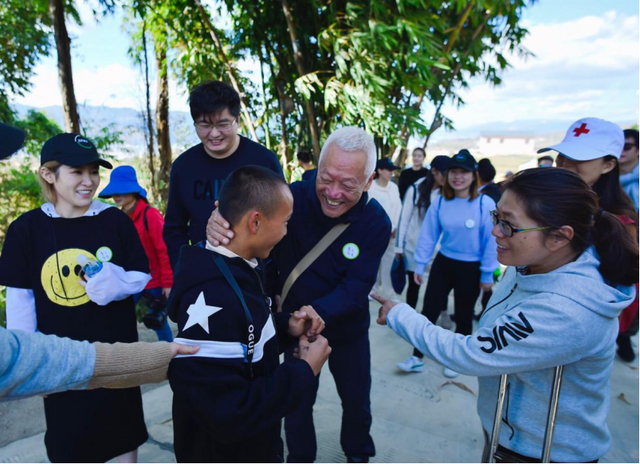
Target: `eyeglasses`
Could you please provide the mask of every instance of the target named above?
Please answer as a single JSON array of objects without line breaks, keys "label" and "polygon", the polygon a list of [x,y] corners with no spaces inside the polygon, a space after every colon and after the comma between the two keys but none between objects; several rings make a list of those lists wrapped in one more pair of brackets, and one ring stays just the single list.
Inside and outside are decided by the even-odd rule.
[{"label": "eyeglasses", "polygon": [[632,149],[632,148],[636,146],[635,143],[625,143],[623,147],[623,151],[627,151]]},{"label": "eyeglasses", "polygon": [[233,125],[237,122],[237,118],[232,121],[225,121],[214,124],[202,121],[194,123],[197,131],[203,133],[208,133],[214,128],[221,132],[226,132],[232,129]]},{"label": "eyeglasses", "polygon": [[500,231],[507,237],[512,237],[515,233],[524,232],[545,230],[551,228],[547,226],[543,227],[527,228],[517,228],[507,221],[499,218],[497,211],[493,210],[494,211],[490,211],[494,226],[499,224]]}]

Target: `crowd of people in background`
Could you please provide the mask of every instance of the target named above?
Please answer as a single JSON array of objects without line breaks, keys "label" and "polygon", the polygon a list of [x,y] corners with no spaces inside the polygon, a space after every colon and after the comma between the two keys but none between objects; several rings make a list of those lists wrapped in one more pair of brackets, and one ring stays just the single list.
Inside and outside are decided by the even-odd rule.
[{"label": "crowd of people in background", "polygon": [[[412,355],[396,364],[402,372],[423,373],[425,356],[443,365],[444,376],[472,375],[480,377],[478,410],[486,438],[490,435],[500,375],[509,375],[510,403],[499,443],[502,451],[523,460],[540,458],[551,368],[565,365],[564,398],[560,405],[552,460],[590,462],[601,458],[612,444],[607,425],[609,382],[617,340],[619,356],[626,362],[635,359],[631,338],[638,330],[638,132],[593,117],[575,121],[562,142],[542,149],[537,168],[508,174],[499,184],[490,158],[478,160],[463,146],[452,156],[437,156],[428,163],[426,150],[418,147],[411,152],[411,166],[403,170],[387,158],[378,159],[373,138],[362,129],[344,126],[327,137],[315,167],[310,152],[297,153],[303,180],[287,186],[276,154],[239,133],[240,98],[233,88],[221,82],[206,82],[192,89],[189,104],[199,142],[174,160],[165,215],[150,204],[132,166],[116,167],[99,198],[112,198],[120,209],[94,199],[99,185],[99,167],[112,168],[90,141],[78,134],[60,134],[43,145],[38,177],[48,203],[15,219],[8,230],[0,260],[0,284],[7,286],[7,331],[1,329],[0,390],[3,396],[51,393],[45,400],[47,453],[51,462],[100,461],[136,462],[138,447],[147,439],[138,384],[168,375],[173,393],[175,453],[179,462],[282,462],[285,458],[279,427],[283,418],[289,462],[314,462],[317,450],[313,414],[322,366],[328,362],[343,409],[340,442],[348,462],[366,462],[377,453],[371,432],[370,300],[381,302],[378,323],[385,324],[414,347]],[[98,352],[87,343],[137,342],[135,304],[143,298],[147,310],[142,322],[166,343],[174,340],[167,316],[179,326],[175,344],[152,344],[164,353],[150,368],[156,376],[124,382],[128,388],[83,390],[98,370]],[[49,334],[85,342],[86,361],[59,368],[60,383],[46,379],[23,388],[30,371],[19,369],[6,379],[7,367],[20,362],[16,347],[47,344],[9,331]],[[393,274],[399,268],[407,287],[404,304],[394,287]],[[130,366],[124,365],[112,375],[131,376]],[[428,271],[422,306],[418,308],[419,293]],[[448,310],[450,291],[454,292],[452,315]]]}]

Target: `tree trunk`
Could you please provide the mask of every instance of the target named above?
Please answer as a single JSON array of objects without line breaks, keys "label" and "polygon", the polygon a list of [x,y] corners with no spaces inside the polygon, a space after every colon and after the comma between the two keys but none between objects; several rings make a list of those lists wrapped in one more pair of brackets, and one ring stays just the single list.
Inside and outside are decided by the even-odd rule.
[{"label": "tree trunk", "polygon": [[205,26],[209,32],[220,58],[224,65],[232,85],[236,91],[240,96],[240,101],[243,115],[246,125],[255,142],[260,142],[256,134],[254,125],[247,107],[242,96],[242,93],[234,70],[225,53],[221,42],[215,29],[211,23],[206,11],[202,5],[200,0],[193,0],[196,5]]},{"label": "tree trunk", "polygon": [[70,47],[70,41],[66,27],[64,12],[64,0],[49,0],[49,12],[53,26],[57,52],[59,83],[62,96],[63,110],[66,131],[80,133],[80,121],[78,113],[74,90],[72,71]]},{"label": "tree trunk", "polygon": [[172,162],[172,152],[170,140],[169,111],[169,85],[167,55],[167,45],[166,41],[156,41],[155,53],[158,72],[157,79],[156,127],[157,127],[158,146],[160,162],[160,170],[158,174],[159,191],[163,202],[165,205],[168,197],[169,180]]},{"label": "tree trunk", "polygon": [[154,161],[154,154],[155,150],[153,121],[151,113],[151,101],[150,92],[149,71],[146,28],[146,20],[143,20],[142,41],[145,78],[146,115],[147,135],[148,162],[151,184],[151,190],[156,194],[156,187]]},{"label": "tree trunk", "polygon": [[[294,59],[299,76],[301,77],[306,74],[304,68],[302,56],[298,42],[288,2],[288,0],[281,0],[282,5],[288,28],[293,50]],[[315,116],[312,103],[310,100],[304,99],[306,111],[307,112],[310,132],[312,139],[315,162],[317,164],[320,151],[319,139]]]}]

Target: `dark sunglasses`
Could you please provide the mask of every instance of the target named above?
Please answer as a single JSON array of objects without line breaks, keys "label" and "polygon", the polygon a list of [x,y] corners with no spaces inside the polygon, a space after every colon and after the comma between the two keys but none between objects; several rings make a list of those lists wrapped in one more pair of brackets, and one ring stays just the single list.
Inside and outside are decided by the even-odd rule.
[{"label": "dark sunglasses", "polygon": [[494,211],[490,211],[494,226],[498,224],[502,233],[507,237],[512,237],[515,233],[524,232],[545,230],[551,228],[547,226],[543,227],[525,228],[517,228],[507,221],[499,218],[497,211],[493,210]]},{"label": "dark sunglasses", "polygon": [[625,143],[623,147],[623,151],[627,151],[632,149],[632,148],[636,147],[635,143]]}]

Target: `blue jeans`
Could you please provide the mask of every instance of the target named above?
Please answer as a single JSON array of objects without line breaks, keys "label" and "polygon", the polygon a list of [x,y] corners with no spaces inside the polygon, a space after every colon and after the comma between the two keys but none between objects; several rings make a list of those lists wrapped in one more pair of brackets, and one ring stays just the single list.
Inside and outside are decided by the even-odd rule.
[{"label": "blue jeans", "polygon": [[[173,335],[170,327],[168,323],[168,319],[166,319],[164,324],[161,329],[152,329],[156,332],[159,341],[173,342]],[[133,295],[134,301],[137,304],[140,299],[144,297],[145,299],[150,298],[159,297],[162,293],[162,288],[158,288],[146,289],[139,293],[135,295]]]}]

